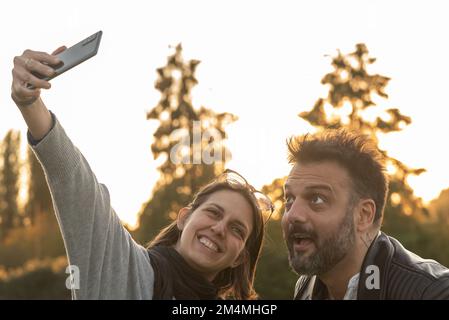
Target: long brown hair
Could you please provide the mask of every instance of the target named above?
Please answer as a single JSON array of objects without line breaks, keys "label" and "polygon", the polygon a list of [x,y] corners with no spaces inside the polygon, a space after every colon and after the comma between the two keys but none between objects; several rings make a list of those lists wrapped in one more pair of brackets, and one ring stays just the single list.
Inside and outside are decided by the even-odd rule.
[{"label": "long brown hair", "polygon": [[[192,202],[187,206],[190,210],[189,215],[205,202],[215,192],[222,190],[229,190],[240,193],[250,204],[253,211],[253,229],[246,242],[245,247],[242,253],[244,256],[243,262],[236,267],[232,268],[230,267],[218,273],[212,283],[218,288],[219,297],[223,298],[242,299],[256,299],[257,295],[253,286],[256,268],[260,254],[264,237],[264,225],[262,213],[258,206],[256,198],[248,188],[224,182],[218,182],[214,181],[202,188],[195,196]],[[180,237],[181,233],[177,226],[177,221],[173,221],[172,223],[160,231],[158,235],[151,241],[148,247],[149,248],[159,245],[168,246],[174,246]]]}]

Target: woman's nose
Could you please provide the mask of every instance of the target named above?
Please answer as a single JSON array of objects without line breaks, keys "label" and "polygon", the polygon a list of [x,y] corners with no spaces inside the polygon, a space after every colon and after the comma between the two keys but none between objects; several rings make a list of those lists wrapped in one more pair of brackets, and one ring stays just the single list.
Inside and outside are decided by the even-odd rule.
[{"label": "woman's nose", "polygon": [[222,220],[217,222],[211,226],[211,230],[216,234],[222,237],[224,236],[225,232],[225,227],[226,229],[225,222]]}]

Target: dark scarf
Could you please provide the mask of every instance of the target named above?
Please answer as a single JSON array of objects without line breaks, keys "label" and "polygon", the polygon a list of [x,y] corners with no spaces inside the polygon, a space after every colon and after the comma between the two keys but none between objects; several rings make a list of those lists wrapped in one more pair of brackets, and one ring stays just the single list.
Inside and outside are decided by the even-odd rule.
[{"label": "dark scarf", "polygon": [[178,300],[214,299],[218,299],[218,291],[216,287],[195,270],[187,264],[184,259],[174,248],[160,245],[147,249],[154,272],[154,285],[153,300],[171,300],[174,298]]}]

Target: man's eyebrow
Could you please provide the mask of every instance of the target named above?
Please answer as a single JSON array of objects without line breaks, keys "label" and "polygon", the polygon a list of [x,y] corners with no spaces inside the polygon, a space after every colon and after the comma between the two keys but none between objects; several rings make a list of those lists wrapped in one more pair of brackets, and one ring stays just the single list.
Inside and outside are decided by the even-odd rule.
[{"label": "man's eyebrow", "polygon": [[315,185],[310,185],[305,187],[304,190],[307,191],[311,191],[320,190],[324,191],[329,192],[334,195],[335,194],[333,189],[328,185],[324,184],[319,184]]}]

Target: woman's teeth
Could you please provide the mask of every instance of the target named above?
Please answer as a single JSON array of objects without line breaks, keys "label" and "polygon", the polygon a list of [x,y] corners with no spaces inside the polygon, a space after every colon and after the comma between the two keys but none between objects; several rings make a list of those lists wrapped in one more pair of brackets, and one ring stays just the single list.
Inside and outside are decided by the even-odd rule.
[{"label": "woman's teeth", "polygon": [[216,252],[218,252],[218,248],[217,245],[205,237],[200,237],[199,239],[200,243],[201,243],[206,247]]}]

